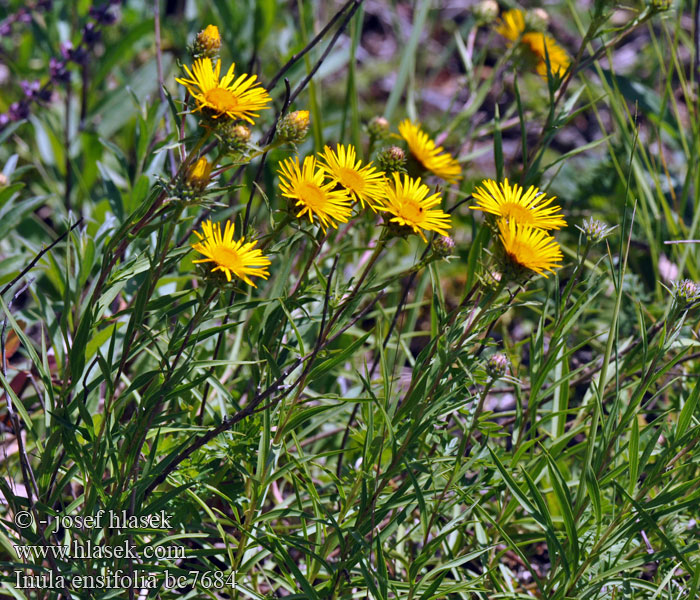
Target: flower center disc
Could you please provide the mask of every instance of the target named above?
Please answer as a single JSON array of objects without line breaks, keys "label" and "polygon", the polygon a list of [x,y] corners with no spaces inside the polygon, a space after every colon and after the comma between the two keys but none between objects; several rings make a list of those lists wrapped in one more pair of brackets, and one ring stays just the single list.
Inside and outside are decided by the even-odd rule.
[{"label": "flower center disc", "polygon": [[508,253],[512,260],[517,263],[526,267],[534,263],[535,254],[530,246],[526,244],[515,242]]},{"label": "flower center disc", "polygon": [[238,97],[225,88],[217,87],[206,92],[205,95],[207,102],[221,112],[226,112],[235,110],[239,105]]},{"label": "flower center disc", "polygon": [[518,224],[525,225],[532,225],[534,222],[531,210],[519,204],[513,203],[505,203],[500,206],[501,213],[504,217],[514,219]]},{"label": "flower center disc", "polygon": [[343,167],[339,171],[339,180],[343,186],[357,192],[364,192],[365,184],[363,177],[353,169]]},{"label": "flower center disc", "polygon": [[235,250],[225,247],[220,246],[213,249],[212,255],[217,264],[235,272],[239,271],[242,266],[242,263],[239,255]]},{"label": "flower center disc", "polygon": [[401,207],[400,212],[401,217],[410,222],[418,224],[423,221],[424,213],[422,208],[417,202],[413,201],[405,201]]},{"label": "flower center disc", "polygon": [[323,210],[325,202],[325,195],[321,189],[315,184],[306,182],[302,182],[299,186],[297,190],[299,196],[309,208],[316,211]]}]

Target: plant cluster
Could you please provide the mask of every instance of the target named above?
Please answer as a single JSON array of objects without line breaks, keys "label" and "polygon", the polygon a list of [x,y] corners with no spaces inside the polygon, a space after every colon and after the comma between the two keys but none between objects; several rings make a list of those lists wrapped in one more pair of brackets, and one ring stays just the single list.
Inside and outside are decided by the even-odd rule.
[{"label": "plant cluster", "polygon": [[[691,166],[700,154],[697,82],[684,23],[684,7],[652,2],[623,6],[607,0],[527,10],[486,0],[468,8],[422,0],[389,8],[377,3],[263,0],[192,2],[182,15],[171,4],[86,6],[57,0],[4,10],[2,52],[21,49],[11,67],[26,77],[43,67],[45,83],[5,84],[0,128],[0,438],[4,459],[0,486],[1,594],[21,599],[95,598],[526,599],[572,600],[694,598],[700,589],[696,510],[700,494],[699,448],[700,175]],[[644,76],[618,72],[618,48],[630,38],[659,69]],[[394,62],[361,58],[383,29],[392,29]],[[134,526],[114,526],[113,515]]]}]

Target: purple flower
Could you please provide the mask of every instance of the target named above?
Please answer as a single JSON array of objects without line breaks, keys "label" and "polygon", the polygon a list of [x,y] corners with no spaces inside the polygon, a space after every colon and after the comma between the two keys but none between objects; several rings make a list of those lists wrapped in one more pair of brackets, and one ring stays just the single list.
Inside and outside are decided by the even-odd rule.
[{"label": "purple flower", "polygon": [[70,73],[67,71],[65,63],[63,60],[56,59],[55,57],[51,57],[49,67],[50,76],[53,81],[62,82],[66,82],[70,81]]},{"label": "purple flower", "polygon": [[101,36],[101,32],[96,28],[95,23],[89,22],[83,27],[83,41],[88,47],[92,47],[96,42],[98,42]]},{"label": "purple flower", "polygon": [[30,82],[25,80],[20,82],[20,84],[24,92],[25,96],[31,99],[36,97],[40,89],[40,81],[36,80]]},{"label": "purple flower", "polygon": [[60,50],[61,56],[65,59],[70,59],[70,53],[73,49],[73,45],[71,41],[67,39],[67,41],[60,43]]},{"label": "purple flower", "polygon": [[25,119],[29,116],[29,108],[27,104],[23,101],[21,102],[16,102],[10,105],[8,113],[10,121],[17,121]]}]

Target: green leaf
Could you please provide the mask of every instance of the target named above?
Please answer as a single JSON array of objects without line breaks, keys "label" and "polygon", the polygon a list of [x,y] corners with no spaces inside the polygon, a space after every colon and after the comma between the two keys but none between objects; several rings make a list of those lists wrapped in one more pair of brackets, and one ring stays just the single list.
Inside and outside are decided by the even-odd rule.
[{"label": "green leaf", "polygon": [[354,355],[357,350],[363,346],[372,333],[373,332],[368,332],[356,340],[351,344],[330,358],[324,361],[312,370],[308,377],[308,381],[312,383],[320,377],[340,364],[344,362]]}]

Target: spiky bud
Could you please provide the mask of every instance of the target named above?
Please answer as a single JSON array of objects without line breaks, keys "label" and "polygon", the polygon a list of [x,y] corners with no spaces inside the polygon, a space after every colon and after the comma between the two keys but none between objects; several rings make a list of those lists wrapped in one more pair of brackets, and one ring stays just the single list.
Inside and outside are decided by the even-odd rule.
[{"label": "spiky bud", "polygon": [[432,249],[434,254],[442,258],[445,258],[451,256],[454,250],[455,246],[455,242],[451,237],[447,236],[437,236],[432,242]]},{"label": "spiky bud", "polygon": [[502,353],[496,353],[488,359],[486,367],[487,373],[492,379],[497,380],[504,376],[509,365],[509,361],[506,355]]},{"label": "spiky bud", "polygon": [[389,130],[389,124],[388,120],[380,116],[376,116],[371,119],[367,125],[368,132],[373,139],[383,139],[388,136]]},{"label": "spiky bud", "polygon": [[251,129],[245,125],[236,123],[228,120],[222,120],[217,126],[215,133],[218,138],[230,153],[236,155],[244,154],[248,148],[248,146],[251,136]]},{"label": "spiky bud", "polygon": [[577,226],[577,227],[586,237],[589,242],[594,243],[600,242],[612,233],[612,231],[617,227],[609,227],[601,221],[591,217],[590,219],[584,220],[581,227]]},{"label": "spiky bud", "polygon": [[682,307],[685,307],[700,301],[700,284],[688,279],[676,281],[673,284],[673,291],[675,299],[678,305]]},{"label": "spiky bud", "polygon": [[305,110],[299,110],[287,114],[278,122],[276,130],[279,140],[291,143],[298,143],[304,140],[308,132],[310,122],[309,111]]},{"label": "spiky bud", "polygon": [[377,162],[379,169],[383,171],[388,175],[394,172],[405,173],[406,171],[406,152],[397,146],[391,146],[381,150],[377,156]]},{"label": "spiky bud", "polygon": [[221,37],[217,26],[210,24],[203,30],[198,33],[195,39],[188,48],[189,52],[193,59],[208,58],[218,58],[221,45]]}]

